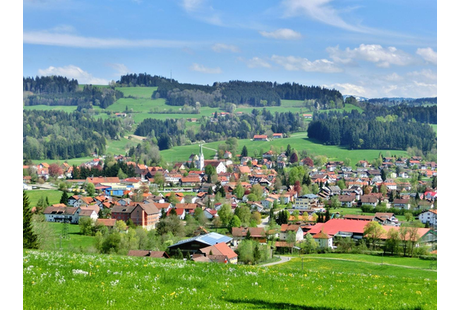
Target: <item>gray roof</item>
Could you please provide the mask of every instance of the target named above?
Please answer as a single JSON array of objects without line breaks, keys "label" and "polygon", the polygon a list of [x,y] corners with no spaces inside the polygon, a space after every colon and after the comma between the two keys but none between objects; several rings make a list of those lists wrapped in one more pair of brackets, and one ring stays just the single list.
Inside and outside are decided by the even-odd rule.
[{"label": "gray roof", "polygon": [[193,241],[197,241],[208,245],[214,245],[222,242],[227,243],[234,239],[233,238],[213,232],[212,232],[205,235],[202,235],[180,241],[175,244],[169,247],[173,247],[181,244],[188,243]]}]

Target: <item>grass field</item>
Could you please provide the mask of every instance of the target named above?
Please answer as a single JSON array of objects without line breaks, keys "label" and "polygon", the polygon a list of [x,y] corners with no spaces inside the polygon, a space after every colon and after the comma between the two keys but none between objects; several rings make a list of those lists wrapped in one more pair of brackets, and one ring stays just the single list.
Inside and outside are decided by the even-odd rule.
[{"label": "grass field", "polygon": [[65,237],[61,238],[64,234],[63,233],[63,228],[65,224],[61,223],[49,222],[44,223],[50,226],[53,236],[49,236],[47,240],[47,244],[45,246],[47,249],[64,250],[86,249],[94,244],[94,238],[96,237],[82,235],[80,232],[80,226],[75,224],[67,224],[67,232]]},{"label": "grass field", "polygon": [[30,208],[36,206],[38,201],[42,196],[45,200],[47,196],[50,205],[59,203],[62,195],[62,191],[56,190],[27,190],[25,191],[29,199],[30,204]]},{"label": "grass field", "polygon": [[[382,265],[357,256],[363,262],[349,261],[346,255],[342,260],[330,259],[326,256],[305,256],[303,260],[296,258],[287,263],[265,267],[186,262],[179,260],[167,260],[111,255],[88,255],[65,252],[46,252],[25,250],[23,254],[23,308],[28,309],[214,309],[314,309],[318,310],[335,309],[437,309],[437,287],[436,272],[412,262],[394,262],[405,266]],[[342,258],[338,254],[333,258]]]},{"label": "grass field", "polygon": [[[394,155],[406,155],[407,151],[385,150],[349,150],[342,147],[325,145],[316,143],[312,140],[307,138],[307,133],[295,133],[290,138],[280,139],[269,141],[252,141],[249,139],[244,139],[238,140],[238,150],[240,153],[244,145],[247,147],[249,156],[253,156],[255,152],[260,153],[260,150],[269,151],[271,146],[275,146],[278,150],[285,149],[289,143],[292,148],[298,151],[306,150],[309,156],[322,155],[327,156],[329,160],[342,160],[348,157],[351,161],[351,165],[355,165],[360,160],[367,160],[371,161],[379,156],[380,152],[385,156],[389,154]],[[186,161],[192,153],[197,154],[199,151],[199,147],[196,143],[192,145],[181,146],[166,150],[160,152],[164,160],[168,162]],[[218,149],[218,145],[225,144],[225,141],[206,143],[204,146],[214,149]],[[214,156],[215,152],[207,149],[203,149],[205,159],[210,159]]]}]

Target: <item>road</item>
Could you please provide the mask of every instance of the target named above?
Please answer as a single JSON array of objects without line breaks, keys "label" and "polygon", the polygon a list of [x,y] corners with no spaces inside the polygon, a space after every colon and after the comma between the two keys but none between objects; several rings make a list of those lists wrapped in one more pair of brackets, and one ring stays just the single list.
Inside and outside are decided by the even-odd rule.
[{"label": "road", "polygon": [[258,265],[259,266],[264,266],[264,267],[278,264],[285,263],[291,260],[291,258],[292,258],[294,257],[284,256],[283,256],[278,257],[282,260],[275,262],[266,264]]}]

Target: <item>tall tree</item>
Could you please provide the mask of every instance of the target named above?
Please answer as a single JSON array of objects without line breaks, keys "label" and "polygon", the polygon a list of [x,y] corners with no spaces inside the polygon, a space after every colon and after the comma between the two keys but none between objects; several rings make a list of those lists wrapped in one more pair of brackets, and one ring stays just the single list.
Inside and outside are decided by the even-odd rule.
[{"label": "tall tree", "polygon": [[69,199],[67,194],[66,191],[63,191],[62,195],[61,196],[60,203],[67,205]]},{"label": "tall tree", "polygon": [[241,153],[241,157],[247,157],[248,155],[248,150],[246,146],[247,145],[244,145],[242,150]]},{"label": "tall tree", "polygon": [[38,243],[38,237],[33,230],[32,221],[32,213],[30,209],[30,204],[29,199],[25,191],[23,191],[23,248],[30,249],[38,249],[39,244]]}]

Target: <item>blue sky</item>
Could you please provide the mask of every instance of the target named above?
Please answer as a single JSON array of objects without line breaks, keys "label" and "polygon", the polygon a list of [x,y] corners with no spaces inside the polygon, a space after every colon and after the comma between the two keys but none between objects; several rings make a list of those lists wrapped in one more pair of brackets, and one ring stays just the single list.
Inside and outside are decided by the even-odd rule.
[{"label": "blue sky", "polygon": [[295,82],[305,85],[315,85],[338,89],[342,94],[369,97],[437,97],[437,2],[432,0],[403,1],[389,0],[304,0],[262,1],[160,0],[156,1],[138,0],[98,1],[54,0],[24,0],[23,5],[23,76],[60,75],[78,79],[80,83],[106,84],[126,73],[146,73],[174,78],[180,82],[207,84],[232,80],[286,82]]}]

